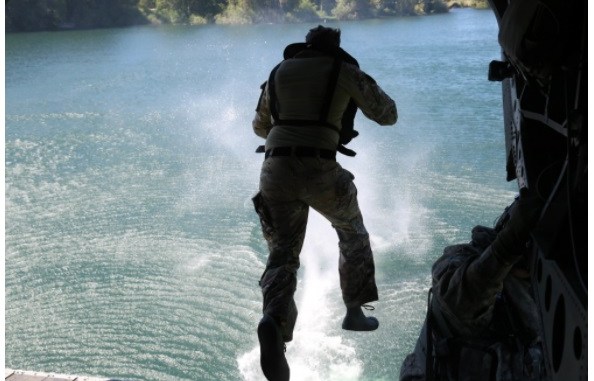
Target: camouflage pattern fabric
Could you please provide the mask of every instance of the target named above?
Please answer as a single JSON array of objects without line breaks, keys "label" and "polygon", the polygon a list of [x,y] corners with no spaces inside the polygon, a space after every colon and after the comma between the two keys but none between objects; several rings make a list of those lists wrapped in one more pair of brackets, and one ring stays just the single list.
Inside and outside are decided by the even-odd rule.
[{"label": "camouflage pattern fabric", "polygon": [[379,300],[375,280],[375,268],[368,234],[365,228],[357,199],[357,190],[353,182],[354,176],[334,161],[317,158],[273,157],[264,161],[261,172],[260,183],[260,191],[253,199],[269,249],[269,256],[266,268],[260,280],[264,302],[262,311],[278,320],[281,324],[284,341],[291,341],[297,315],[297,309],[293,298],[297,282],[297,271],[300,265],[299,256],[303,245],[310,206],[331,222],[338,235],[340,256],[339,263],[339,270],[343,301],[348,308]]},{"label": "camouflage pattern fabric", "polygon": [[[522,274],[519,264],[524,257],[516,252],[502,252],[497,244],[498,239],[507,239],[499,226],[495,229],[477,225],[473,230],[471,243],[445,247],[443,254],[432,266],[433,296],[429,305],[428,317],[430,323],[425,322],[413,352],[406,357],[401,367],[400,381],[427,380],[489,380],[504,381],[544,379],[544,370],[542,348],[538,331],[539,322],[536,305],[530,291],[530,282]],[[435,366],[427,368],[427,359],[435,360]],[[433,345],[429,347],[427,337],[428,328]],[[428,369],[436,374],[427,375]]]}]

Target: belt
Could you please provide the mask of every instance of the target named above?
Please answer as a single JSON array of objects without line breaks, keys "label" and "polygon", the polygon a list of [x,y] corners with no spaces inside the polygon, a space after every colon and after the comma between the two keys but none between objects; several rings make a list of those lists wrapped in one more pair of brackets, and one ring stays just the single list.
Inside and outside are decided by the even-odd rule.
[{"label": "belt", "polygon": [[306,147],[296,146],[294,147],[289,146],[285,147],[276,147],[269,149],[265,151],[265,158],[271,157],[282,156],[309,157],[317,157],[329,160],[336,160],[336,151],[332,150],[322,149],[310,147]]}]

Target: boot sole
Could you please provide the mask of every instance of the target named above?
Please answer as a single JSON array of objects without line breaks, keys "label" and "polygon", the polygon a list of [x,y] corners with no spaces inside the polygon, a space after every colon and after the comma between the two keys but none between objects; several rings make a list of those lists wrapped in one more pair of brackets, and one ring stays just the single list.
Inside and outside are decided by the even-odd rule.
[{"label": "boot sole", "polygon": [[290,370],[284,354],[284,344],[279,330],[276,324],[272,318],[265,316],[258,325],[258,335],[260,346],[260,361],[263,372],[267,379],[271,381],[288,381],[290,376]]}]

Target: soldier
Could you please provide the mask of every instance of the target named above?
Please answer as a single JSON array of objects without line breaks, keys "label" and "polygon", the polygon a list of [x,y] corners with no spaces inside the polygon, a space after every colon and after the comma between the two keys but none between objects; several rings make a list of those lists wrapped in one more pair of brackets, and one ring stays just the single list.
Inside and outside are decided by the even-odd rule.
[{"label": "soldier", "polygon": [[[267,82],[263,85],[253,125],[254,132],[265,140],[265,157],[260,176],[260,190],[253,200],[269,250],[266,268],[260,280],[263,296],[263,317],[258,326],[262,369],[268,380],[288,380],[290,371],[284,354],[285,342],[291,341],[297,316],[297,309],[293,298],[297,282],[296,277],[310,206],[331,222],[338,235],[340,252],[339,271],[343,299],[347,310],[342,326],[346,330],[365,331],[376,330],[379,324],[376,318],[364,316],[362,305],[378,300],[373,257],[369,240],[358,204],[354,176],[336,162],[336,151],[355,154],[341,145],[357,133],[352,131],[352,123],[357,106],[369,118],[381,125],[396,124],[397,114],[395,102],[380,88],[372,78],[359,69],[356,60],[340,48],[340,30],[318,26],[307,33],[305,43],[290,44],[284,51],[284,59],[272,72]],[[343,134],[350,129],[349,136]]]},{"label": "soldier", "polygon": [[473,227],[471,243],[446,247],[443,254],[432,266],[433,285],[426,318],[413,353],[406,357],[401,368],[400,381],[435,380],[487,380],[507,381],[544,379],[544,366],[537,308],[530,289],[530,278],[528,266],[530,231],[539,217],[540,202],[535,199],[518,198],[500,217],[494,228],[479,226]]}]

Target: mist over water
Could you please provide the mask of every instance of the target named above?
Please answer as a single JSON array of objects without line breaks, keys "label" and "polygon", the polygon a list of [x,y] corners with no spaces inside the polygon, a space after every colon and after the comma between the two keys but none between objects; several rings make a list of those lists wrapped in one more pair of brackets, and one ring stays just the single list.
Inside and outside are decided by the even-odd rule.
[{"label": "mist over water", "polygon": [[[6,367],[134,380],[262,380],[256,327],[262,313],[259,282],[268,254],[250,198],[257,192],[261,156],[253,152],[262,141],[252,133],[251,124],[261,84],[281,58],[286,44],[302,41],[311,24],[137,28],[90,31],[10,35],[6,36],[6,234]],[[424,317],[430,267],[445,245],[468,241],[473,225],[489,225],[513,199],[516,184],[505,183],[505,158],[499,84],[486,81],[488,62],[499,57],[496,20],[490,11],[457,10],[446,15],[328,24],[342,29],[342,44],[397,102],[400,119],[395,127],[379,127],[358,114],[355,128],[362,134],[349,146],[359,153],[355,158],[339,157],[340,163],[355,175],[361,207],[374,252],[380,299],[373,314],[381,321],[379,330],[363,334],[340,329],[344,312],[338,278],[338,240],[329,223],[312,210],[302,253],[296,299],[299,311],[295,335],[286,348],[293,380],[395,380],[404,356],[412,350]]]}]

